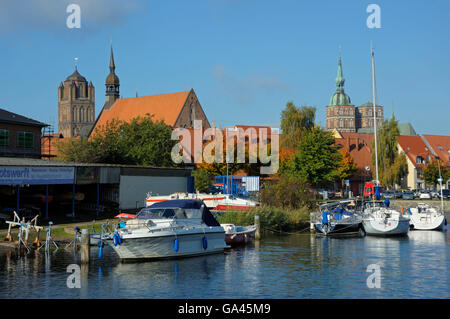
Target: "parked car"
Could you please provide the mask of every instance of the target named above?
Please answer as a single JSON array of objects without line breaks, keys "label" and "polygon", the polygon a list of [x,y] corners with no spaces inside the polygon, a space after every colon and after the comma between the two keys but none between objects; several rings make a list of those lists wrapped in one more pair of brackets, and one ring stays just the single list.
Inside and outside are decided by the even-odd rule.
[{"label": "parked car", "polygon": [[385,198],[394,199],[395,197],[395,192],[392,190],[387,190],[383,192],[383,197]]},{"label": "parked car", "polygon": [[409,190],[407,190],[403,192],[402,199],[405,199],[410,200],[414,199],[414,192]]},{"label": "parked car", "polygon": [[439,192],[436,190],[431,190],[430,193],[433,199],[434,198],[439,198],[440,196],[440,192]]},{"label": "parked car", "polygon": [[432,197],[431,192],[427,190],[421,190],[419,193],[419,198],[422,199],[430,199],[431,201]]},{"label": "parked car", "polygon": [[394,191],[395,195],[395,198],[402,198],[403,194],[404,193],[400,190],[396,190]]},{"label": "parked car", "polygon": [[335,196],[334,192],[333,192],[329,190],[319,189],[317,192],[318,195],[323,198],[325,193],[327,194],[327,198],[334,198]]},{"label": "parked car", "polygon": [[[442,192],[442,197],[445,199],[449,199],[450,197],[450,189],[443,189]],[[440,199],[440,195],[441,195],[439,191],[439,197]]]}]

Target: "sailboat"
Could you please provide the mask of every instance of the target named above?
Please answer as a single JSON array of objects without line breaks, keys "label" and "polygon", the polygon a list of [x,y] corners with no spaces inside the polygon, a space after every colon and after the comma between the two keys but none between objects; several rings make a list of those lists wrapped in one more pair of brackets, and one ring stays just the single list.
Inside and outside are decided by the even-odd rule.
[{"label": "sailboat", "polygon": [[376,167],[376,196],[378,200],[374,200],[364,203],[363,214],[363,221],[362,221],[364,229],[367,235],[379,235],[383,236],[402,235],[406,235],[409,230],[410,218],[402,213],[379,200],[380,194],[379,190],[378,167],[377,131],[375,95],[375,78],[374,57],[374,53],[372,49],[371,53],[372,59],[372,74],[373,96],[374,120],[375,157]]}]

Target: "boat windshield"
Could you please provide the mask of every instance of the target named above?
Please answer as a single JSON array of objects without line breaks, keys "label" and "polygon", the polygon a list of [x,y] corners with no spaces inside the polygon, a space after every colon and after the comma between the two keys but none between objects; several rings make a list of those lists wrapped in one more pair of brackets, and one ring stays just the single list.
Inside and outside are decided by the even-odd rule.
[{"label": "boat windshield", "polygon": [[144,208],[136,215],[136,219],[168,219],[172,218],[179,219],[183,219],[202,218],[202,213],[200,209],[195,209],[185,208],[187,209],[179,208]]}]

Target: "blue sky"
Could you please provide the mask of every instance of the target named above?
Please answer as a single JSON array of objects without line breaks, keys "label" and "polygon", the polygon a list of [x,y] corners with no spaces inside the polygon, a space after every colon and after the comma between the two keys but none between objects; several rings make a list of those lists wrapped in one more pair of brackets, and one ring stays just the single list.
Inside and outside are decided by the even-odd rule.
[{"label": "blue sky", "polygon": [[[346,92],[356,106],[372,100],[370,48],[371,40],[374,46],[377,81],[377,103],[385,106],[385,117],[390,117],[393,109],[399,122],[410,122],[419,134],[450,135],[450,1],[324,1],[202,0],[196,1],[38,0],[7,1],[0,0],[0,107],[57,126],[57,87],[74,69],[74,57],[78,57],[78,71],[96,87],[96,115],[105,101],[104,84],[108,71],[110,37],[113,41],[117,75],[121,83],[120,92],[122,97],[140,96],[184,91],[194,88],[210,122],[214,120],[217,126],[229,126],[237,124],[279,125],[281,112],[289,100],[298,105],[313,105],[317,107],[316,122],[325,125],[325,107],[334,91],[340,45]],[[81,29],[68,29],[66,8],[71,2],[81,6]],[[373,2],[381,7],[381,29],[369,29],[365,23],[369,15],[365,9]]]}]

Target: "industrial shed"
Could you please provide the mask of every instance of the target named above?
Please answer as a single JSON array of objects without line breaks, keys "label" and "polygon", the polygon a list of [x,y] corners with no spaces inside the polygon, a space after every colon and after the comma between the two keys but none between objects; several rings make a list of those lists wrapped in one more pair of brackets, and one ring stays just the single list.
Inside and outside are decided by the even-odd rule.
[{"label": "industrial shed", "polygon": [[40,210],[42,217],[48,218],[62,215],[74,217],[78,214],[91,214],[95,216],[102,216],[106,209],[117,211],[137,209],[145,206],[145,198],[148,193],[166,195],[176,192],[184,192],[193,191],[193,180],[191,176],[191,168],[166,168],[103,164],[86,164],[51,161],[37,159],[0,157],[0,209],[2,213],[14,210],[18,212],[28,209]]}]

